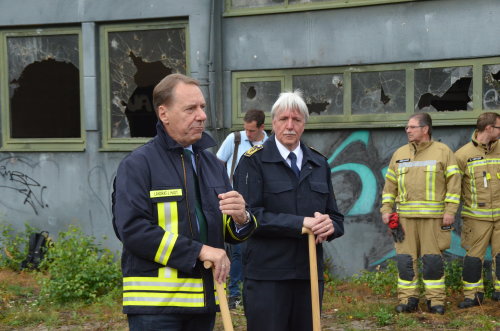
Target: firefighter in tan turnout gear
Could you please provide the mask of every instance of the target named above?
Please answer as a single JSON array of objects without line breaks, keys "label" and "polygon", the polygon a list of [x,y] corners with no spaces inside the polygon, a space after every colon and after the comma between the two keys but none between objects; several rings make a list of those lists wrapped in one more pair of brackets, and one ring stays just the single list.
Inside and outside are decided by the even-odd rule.
[{"label": "firefighter in tan turnout gear", "polygon": [[461,176],[452,151],[445,144],[431,140],[432,118],[426,113],[419,113],[411,116],[405,129],[410,143],[399,148],[392,156],[387,172],[383,191],[381,212],[383,222],[388,225],[390,214],[395,208],[405,233],[403,241],[395,243],[398,272],[398,297],[399,303],[396,307],[396,312],[411,312],[417,310],[419,299],[417,284],[418,275],[417,260],[420,256],[423,264],[423,275],[428,309],[432,313],[444,314],[445,286],[443,251],[449,247],[451,242],[451,225],[454,221],[459,204]]},{"label": "firefighter in tan turnout gear", "polygon": [[461,214],[463,221],[461,236],[463,248],[467,251],[464,261],[462,274],[465,300],[458,304],[460,308],[467,308],[479,305],[484,297],[482,267],[487,247],[491,243],[493,263],[492,265],[495,290],[492,297],[495,301],[500,301],[500,145],[498,141],[500,134],[500,115],[493,112],[482,113],[478,118],[476,128],[472,140],[457,151],[455,155],[462,174],[462,192],[463,208]]}]

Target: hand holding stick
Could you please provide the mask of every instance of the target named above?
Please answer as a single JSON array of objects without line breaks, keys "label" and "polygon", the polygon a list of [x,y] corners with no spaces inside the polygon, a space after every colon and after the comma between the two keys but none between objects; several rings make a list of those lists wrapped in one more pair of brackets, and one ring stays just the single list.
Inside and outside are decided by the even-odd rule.
[{"label": "hand holding stick", "polygon": [[302,230],[302,234],[308,234],[309,261],[310,269],[311,296],[312,307],[312,311],[313,331],[321,331],[320,317],[319,294],[318,278],[317,263],[317,259],[315,237],[313,233],[309,228],[303,227]]},{"label": "hand holding stick", "polygon": [[[217,282],[216,278],[214,273],[214,281],[218,298],[219,300],[219,305],[223,323],[224,331],[234,331],[232,323],[228,304],[224,287],[224,284]],[[213,268],[213,263],[210,261],[204,261],[204,267],[207,269],[212,268],[212,272],[215,273],[215,271]]]}]

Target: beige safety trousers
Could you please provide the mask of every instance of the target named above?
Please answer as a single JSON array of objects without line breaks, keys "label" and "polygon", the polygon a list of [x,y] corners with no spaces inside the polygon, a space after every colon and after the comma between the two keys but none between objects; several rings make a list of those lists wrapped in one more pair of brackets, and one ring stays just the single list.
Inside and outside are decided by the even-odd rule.
[{"label": "beige safety trousers", "polygon": [[[495,286],[495,291],[500,291],[500,280],[495,272],[496,268],[496,258],[500,252],[500,221],[484,221],[468,218],[463,218],[463,221],[461,237],[462,246],[467,252],[467,256],[478,258],[481,260],[481,264],[478,268],[482,266],[487,248],[491,243],[493,281]],[[483,280],[481,271],[481,278],[478,282],[470,283],[464,282],[464,294],[465,298],[475,299],[475,293],[480,292],[484,293]],[[463,265],[465,269],[467,266]]]},{"label": "beige safety trousers", "polygon": [[[431,300],[431,306],[444,305],[445,295],[444,263],[442,255],[442,252],[450,247],[451,241],[451,230],[442,230],[442,218],[400,218],[400,222],[405,232],[405,239],[400,243],[395,243],[395,245],[398,261],[398,270],[399,274],[398,285],[398,298],[400,304],[407,304],[409,296],[419,298],[417,282],[418,278],[418,274],[417,259],[422,257],[423,263],[423,277],[425,288],[425,295],[427,300]],[[413,272],[413,276],[411,280],[408,279],[408,268],[412,267],[403,261],[411,255],[411,261]]]}]

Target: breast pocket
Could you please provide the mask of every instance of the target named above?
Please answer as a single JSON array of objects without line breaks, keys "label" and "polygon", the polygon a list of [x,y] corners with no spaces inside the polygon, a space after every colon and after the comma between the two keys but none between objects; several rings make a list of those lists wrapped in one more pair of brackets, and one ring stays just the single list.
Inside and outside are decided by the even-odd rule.
[{"label": "breast pocket", "polygon": [[311,181],[309,186],[310,188],[310,196],[304,197],[303,198],[310,202],[313,206],[314,211],[324,212],[326,207],[327,201],[329,194],[329,188],[327,183],[323,182],[313,182]]},{"label": "breast pocket", "polygon": [[[289,212],[289,203],[294,203],[295,199],[293,186],[290,182],[286,181],[270,181],[264,182],[263,193],[263,202],[266,208],[268,208],[276,212]],[[251,195],[252,191],[247,194]]]},{"label": "breast pocket", "polygon": [[184,199],[184,189],[177,187],[170,188],[155,188],[150,191],[150,197],[153,203],[156,207],[158,225],[166,231],[175,233],[179,233],[179,217],[178,219],[180,202]]}]

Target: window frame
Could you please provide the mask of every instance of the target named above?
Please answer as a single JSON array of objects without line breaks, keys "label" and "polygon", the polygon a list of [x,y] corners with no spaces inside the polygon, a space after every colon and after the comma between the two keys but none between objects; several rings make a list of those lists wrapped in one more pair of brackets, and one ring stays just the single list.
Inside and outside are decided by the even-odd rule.
[{"label": "window frame", "polygon": [[225,3],[223,16],[228,17],[266,14],[270,14],[305,11],[343,8],[391,4],[398,3],[422,1],[420,0],[342,0],[333,0],[317,2],[290,4],[288,0],[283,0],[283,4],[266,5],[259,7],[233,8],[232,5],[232,0],[225,0]]},{"label": "window frame", "polygon": [[[57,28],[43,27],[45,28],[14,29],[4,30],[0,31],[0,64],[1,72],[6,73],[4,77],[0,77],[0,99],[2,140],[0,150],[1,151],[23,152],[21,151],[34,152],[84,151],[86,139],[85,124],[84,99],[83,87],[84,81],[82,38],[81,27],[61,27]],[[7,39],[10,37],[25,37],[50,36],[53,35],[76,35],[78,39],[79,67],[80,111],[80,138],[12,138],[10,134],[11,130],[11,123],[8,68],[8,58]]]},{"label": "window frame", "polygon": [[[282,92],[292,90],[293,75],[336,74],[342,74],[344,80],[343,115],[316,115],[310,116],[306,127],[310,129],[371,128],[404,127],[410,115],[414,114],[414,77],[415,70],[449,67],[472,66],[472,91],[473,109],[468,111],[458,111],[430,112],[434,125],[439,126],[474,125],[479,115],[483,112],[488,110],[483,109],[483,66],[500,64],[500,57],[492,57],[488,58],[478,58],[451,60],[368,65],[310,68],[250,71],[232,71],[232,130],[242,128],[244,113],[241,112],[240,87],[240,82],[253,81],[264,81],[282,79]],[[394,70],[404,70],[406,74],[405,79],[405,112],[386,114],[361,114],[355,115],[351,114],[351,91],[352,87],[351,74],[376,71],[391,71]],[[270,122],[270,110],[266,110],[266,119]]]},{"label": "window frame", "polygon": [[189,30],[188,19],[184,20],[179,20],[163,22],[146,22],[124,23],[116,23],[102,24],[99,28],[101,61],[100,65],[101,71],[101,104],[102,114],[101,118],[102,122],[102,142],[101,151],[130,151],[144,144],[153,138],[139,138],[135,137],[125,138],[115,138],[111,137],[111,104],[109,98],[111,86],[109,76],[109,62],[108,41],[109,33],[116,32],[142,31],[149,30],[185,28],[186,66],[186,75],[190,75],[190,68],[189,61],[190,57],[189,42]]}]

